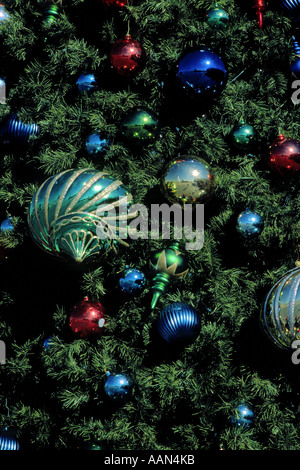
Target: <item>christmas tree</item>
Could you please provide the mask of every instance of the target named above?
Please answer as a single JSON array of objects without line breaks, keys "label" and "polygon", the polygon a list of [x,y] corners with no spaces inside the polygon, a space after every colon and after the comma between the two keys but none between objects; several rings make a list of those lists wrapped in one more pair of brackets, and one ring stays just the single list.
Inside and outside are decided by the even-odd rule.
[{"label": "christmas tree", "polygon": [[[299,153],[290,151],[283,169],[279,146],[289,137],[296,149],[300,135],[298,102],[293,97],[291,63],[296,60],[292,38],[300,39],[300,26],[280,2],[249,2],[234,0],[219,0],[218,5],[206,0],[51,1],[7,0],[1,8],[0,34],[2,56],[0,74],[5,85],[5,100],[0,104],[1,154],[0,199],[1,221],[6,221],[0,231],[1,260],[0,349],[0,436],[11,430],[22,449],[185,450],[299,450],[299,373],[290,349],[277,348],[262,331],[260,321],[264,300],[275,283],[296,265],[299,236]],[[63,208],[65,186],[58,186],[55,205],[49,190],[38,193],[47,203],[48,213],[38,197],[32,211],[32,227],[28,219],[29,206],[45,181],[62,173],[88,175],[73,197],[94,177],[131,195],[133,202],[147,208],[171,202],[171,194],[184,210],[186,203],[204,204],[205,225],[203,246],[187,250],[185,238],[169,236],[147,237],[126,240],[102,239],[94,234],[90,260],[68,256],[67,236],[59,238],[67,223],[58,224],[50,235],[46,230],[59,215],[57,200]],[[187,156],[210,168],[205,184],[196,180],[189,194],[175,181],[168,185],[166,172],[174,162],[184,162]],[[168,332],[175,341],[166,340],[164,328],[179,304],[193,315],[192,338],[182,343],[179,329]],[[95,229],[85,199],[68,240],[76,233],[83,237]],[[187,56],[197,61],[199,53],[218,64],[198,77],[196,68],[185,69]],[[82,331],[84,302],[88,302],[101,333],[87,335]],[[172,257],[167,252],[175,241],[176,256],[184,257],[166,276],[158,274],[159,265]],[[127,266],[142,276],[134,292],[129,292],[128,283],[119,282]],[[258,227],[238,217],[247,210],[260,218]],[[127,387],[123,397],[119,381],[114,389],[115,374],[120,374]],[[296,296],[292,315],[299,310],[299,290]],[[285,337],[291,324],[278,325]],[[156,325],[164,310],[163,330]],[[78,318],[69,318],[76,304]],[[124,48],[132,47],[132,56],[126,56]],[[155,283],[158,293],[151,307]],[[241,405],[247,416],[238,416]],[[206,189],[212,173],[215,181]],[[278,138],[274,151],[268,147]]]}]

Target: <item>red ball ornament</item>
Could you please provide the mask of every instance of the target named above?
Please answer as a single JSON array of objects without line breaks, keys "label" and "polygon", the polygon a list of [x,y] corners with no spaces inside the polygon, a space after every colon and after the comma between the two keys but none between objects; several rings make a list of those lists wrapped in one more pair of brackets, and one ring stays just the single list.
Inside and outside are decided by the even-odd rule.
[{"label": "red ball ornament", "polygon": [[88,297],[86,297],[81,301],[74,306],[69,318],[69,325],[72,331],[78,336],[82,338],[86,338],[92,335],[98,335],[103,333],[105,324],[107,323],[106,313],[105,309],[101,303],[96,301],[90,301]]},{"label": "red ball ornament", "polygon": [[113,7],[122,8],[127,4],[127,0],[102,0],[103,5],[106,7]]},{"label": "red ball ornament", "polygon": [[111,49],[110,56],[111,63],[116,72],[121,75],[125,77],[131,77],[136,75],[144,68],[146,59],[146,54],[144,49],[138,41],[134,39],[128,34],[125,38],[119,40],[114,43]]},{"label": "red ball ornament", "polygon": [[293,139],[287,138],[280,134],[278,138],[270,145],[269,158],[268,162],[271,168],[278,173],[282,175],[289,174],[294,174],[300,170],[300,143]]}]

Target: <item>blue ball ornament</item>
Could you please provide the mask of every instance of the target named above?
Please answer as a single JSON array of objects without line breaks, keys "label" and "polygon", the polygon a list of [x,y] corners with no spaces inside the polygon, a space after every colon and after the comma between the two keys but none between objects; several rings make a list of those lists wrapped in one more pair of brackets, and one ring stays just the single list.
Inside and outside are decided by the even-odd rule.
[{"label": "blue ball ornament", "polygon": [[254,423],[255,419],[255,415],[253,410],[251,406],[250,405],[246,403],[242,403],[237,407],[235,412],[233,416],[231,416],[230,420],[233,425],[240,426],[251,427]]},{"label": "blue ball ornament", "polygon": [[34,123],[32,124],[26,124],[18,119],[17,115],[13,114],[7,120],[4,125],[1,129],[1,136],[5,143],[18,143],[23,144],[27,143],[31,135],[39,135],[40,129],[38,125]]},{"label": "blue ball ornament", "polygon": [[293,45],[294,51],[297,57],[293,62],[290,67],[293,78],[298,79],[300,78],[300,45],[298,41],[297,41],[295,37],[293,37]]},{"label": "blue ball ornament", "polygon": [[0,3],[0,22],[2,22],[6,20],[10,19],[10,16],[6,10],[3,4]]},{"label": "blue ball ornament", "polygon": [[132,294],[134,295],[140,293],[146,285],[146,278],[144,273],[140,270],[136,268],[132,267],[127,267],[121,274],[119,281],[119,285],[123,293],[128,294]]},{"label": "blue ball ornament", "polygon": [[82,73],[79,77],[76,83],[80,92],[80,93],[87,92],[95,91],[98,87],[96,79],[94,75],[95,74],[87,73]]},{"label": "blue ball ornament", "polygon": [[166,342],[170,343],[181,342],[181,341],[188,342],[193,341],[200,334],[201,322],[200,316],[196,310],[187,304],[178,302],[167,305],[161,312],[158,321],[157,326],[159,334]]},{"label": "blue ball ornament", "polygon": [[237,231],[246,239],[252,239],[258,237],[261,233],[264,227],[264,220],[262,216],[257,213],[247,209],[241,213],[238,217],[236,227]]},{"label": "blue ball ornament", "polygon": [[13,226],[11,217],[7,217],[6,219],[1,222],[0,229],[1,232],[5,231],[6,232],[12,231],[14,228]]},{"label": "blue ball ornament", "polygon": [[108,397],[112,399],[117,401],[121,401],[129,397],[132,391],[133,384],[132,380],[128,375],[121,373],[113,373],[107,372],[106,374],[107,378],[104,386],[104,390]]},{"label": "blue ball ornament", "polygon": [[91,155],[97,155],[102,154],[109,148],[111,144],[111,140],[106,137],[102,137],[100,134],[94,133],[90,135],[86,141],[85,146],[87,152]]},{"label": "blue ball ornament", "polygon": [[45,351],[48,351],[52,344],[53,337],[51,336],[47,338],[46,338],[43,343],[43,347]]},{"label": "blue ball ornament", "polygon": [[228,73],[223,61],[217,54],[208,50],[196,50],[186,53],[181,59],[177,67],[177,78],[181,86],[187,95],[191,97],[200,97],[202,98],[219,94],[224,88],[226,84],[228,76]]}]

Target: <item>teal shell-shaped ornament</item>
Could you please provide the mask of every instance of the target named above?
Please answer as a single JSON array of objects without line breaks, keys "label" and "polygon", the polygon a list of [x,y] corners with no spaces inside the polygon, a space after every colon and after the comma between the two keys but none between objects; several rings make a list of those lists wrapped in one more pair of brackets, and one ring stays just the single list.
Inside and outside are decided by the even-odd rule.
[{"label": "teal shell-shaped ornament", "polygon": [[126,246],[127,228],[128,219],[132,218],[137,215],[129,212],[130,207],[133,203],[132,196],[121,181],[116,180],[109,174],[92,169],[70,169],[49,178],[41,185],[33,197],[28,212],[28,226],[33,239],[44,251],[65,259],[71,259],[77,262],[81,262],[93,256],[101,254],[110,249],[116,250],[116,246],[119,242]]}]

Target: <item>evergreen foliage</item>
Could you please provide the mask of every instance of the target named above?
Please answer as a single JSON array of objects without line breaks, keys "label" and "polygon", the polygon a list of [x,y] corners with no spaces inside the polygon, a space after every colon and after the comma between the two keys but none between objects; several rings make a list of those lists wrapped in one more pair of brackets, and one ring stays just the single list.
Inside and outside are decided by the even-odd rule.
[{"label": "evergreen foliage", "polygon": [[[0,106],[0,123],[14,111],[22,121],[40,124],[40,135],[31,137],[28,145],[14,148],[1,145],[0,209],[3,220],[9,210],[16,227],[13,233],[0,233],[0,243],[10,249],[9,258],[1,264],[0,337],[7,345],[7,363],[0,366],[0,427],[15,427],[24,448],[76,449],[97,441],[103,449],[188,450],[299,450],[299,372],[288,353],[278,351],[261,335],[258,320],[263,299],[270,287],[294,264],[300,229],[300,200],[298,179],[278,177],[266,167],[267,146],[280,133],[300,139],[299,108],[291,102],[291,81],[289,65],[293,57],[291,36],[300,31],[281,11],[278,2],[269,2],[263,30],[258,28],[251,2],[219,0],[218,4],[230,14],[230,23],[225,30],[213,31],[203,19],[205,11],[213,6],[213,2],[204,0],[135,0],[122,10],[104,11],[96,1],[66,0],[58,21],[47,26],[42,21],[41,5],[35,0],[6,0],[5,5],[12,17],[12,21],[0,23],[1,59],[0,74],[7,79],[7,103]],[[184,280],[172,283],[154,311],[150,310],[150,283],[138,297],[125,299],[117,292],[118,273],[128,264],[146,271],[149,280],[149,254],[164,246],[164,240],[138,240],[115,256],[109,253],[96,264],[83,268],[58,261],[36,247],[29,236],[26,219],[28,206],[34,193],[45,179],[66,169],[88,167],[108,171],[130,188],[136,203],[152,204],[165,202],[159,190],[159,178],[165,164],[178,154],[197,155],[212,164],[219,184],[214,198],[205,208],[205,244],[202,250],[186,252],[192,274]],[[184,109],[169,85],[170,78],[181,52],[193,46],[210,47],[222,57],[228,68],[229,80],[224,91],[208,110]],[[202,321],[201,335],[188,347],[170,347],[161,341],[155,330],[155,321],[161,309],[170,302],[187,302],[201,313]],[[120,139],[119,130],[123,115],[134,106],[145,105],[161,117],[161,137],[153,147],[134,150]],[[110,321],[109,328],[100,339],[84,340],[74,338],[68,328],[68,316],[73,305],[87,295],[105,304]],[[148,58],[146,68],[130,83],[114,73],[107,58],[111,44],[126,34],[129,20],[131,35],[145,46]],[[129,401],[121,405],[108,401],[103,388],[106,370],[127,372],[134,379],[134,393]],[[236,216],[248,206],[264,215],[265,229],[257,242],[240,240],[234,228]],[[260,138],[252,154],[240,153],[232,148],[229,134],[242,118],[254,126]],[[97,129],[113,137],[113,146],[103,157],[91,158],[83,149],[86,137]],[[256,416],[255,426],[250,429],[232,427],[229,422],[237,404],[245,400],[253,406]],[[100,88],[92,94],[79,94],[75,81],[84,70],[95,73]],[[53,346],[45,352],[42,341],[53,335]]]}]

